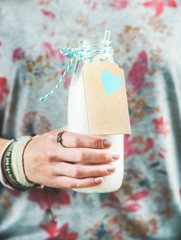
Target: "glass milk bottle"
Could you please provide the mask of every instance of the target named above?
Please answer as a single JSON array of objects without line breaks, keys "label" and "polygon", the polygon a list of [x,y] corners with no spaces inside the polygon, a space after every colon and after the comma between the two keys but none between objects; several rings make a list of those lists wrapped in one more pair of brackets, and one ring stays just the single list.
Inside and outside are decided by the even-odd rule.
[{"label": "glass milk bottle", "polygon": [[[83,80],[82,74],[82,70],[87,63],[91,62],[93,57],[94,57],[98,54],[102,54],[106,50],[105,57],[109,55],[109,61],[114,62],[112,54],[112,46],[111,41],[99,40],[84,40],[80,42],[80,49],[83,50],[81,54],[86,56],[77,62],[75,68],[72,78],[69,92],[68,107],[68,131],[83,134],[89,135],[88,122],[87,118],[85,100]],[[100,185],[92,187],[74,189],[75,191],[89,193],[99,193],[110,192],[115,191],[119,189],[122,183],[123,178],[124,164],[123,156],[124,154],[123,135],[99,135],[99,136],[110,139],[112,143],[110,150],[120,152],[120,158],[111,164],[115,164],[116,168],[115,172],[113,174],[104,177],[104,181]],[[99,50],[99,53],[96,53],[95,50]]]}]

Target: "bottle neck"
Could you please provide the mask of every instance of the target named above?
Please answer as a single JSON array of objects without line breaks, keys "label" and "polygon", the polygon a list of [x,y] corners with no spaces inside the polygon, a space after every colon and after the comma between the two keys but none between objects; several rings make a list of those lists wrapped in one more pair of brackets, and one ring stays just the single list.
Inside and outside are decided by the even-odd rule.
[{"label": "bottle neck", "polygon": [[113,53],[112,45],[111,41],[99,40],[82,40],[84,41],[80,41],[79,47],[81,51],[82,49],[82,54],[84,55],[83,60],[85,62],[91,62],[93,58],[97,55],[104,55],[106,57],[112,57]]}]

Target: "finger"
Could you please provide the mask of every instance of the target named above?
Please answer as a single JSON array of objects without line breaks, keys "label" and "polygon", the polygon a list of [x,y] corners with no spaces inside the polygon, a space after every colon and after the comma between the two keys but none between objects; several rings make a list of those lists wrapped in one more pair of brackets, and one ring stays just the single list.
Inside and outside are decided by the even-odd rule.
[{"label": "finger", "polygon": [[56,148],[56,153],[54,159],[54,160],[61,161],[73,162],[84,163],[104,163],[113,161],[119,159],[120,155],[116,152],[114,152],[110,150],[102,150],[85,148],[81,148],[77,149],[73,148]]},{"label": "finger", "polygon": [[99,137],[90,136],[86,135],[69,132],[66,132],[62,134],[62,142],[63,146],[70,148],[89,148],[100,149],[107,148],[111,146],[111,141],[105,138]]},{"label": "finger", "polygon": [[91,178],[77,179],[69,177],[61,176],[59,177],[57,177],[54,183],[54,186],[57,188],[84,188],[97,186],[104,182],[102,177],[95,178]]},{"label": "finger", "polygon": [[80,178],[97,177],[106,176],[112,174],[115,170],[116,169],[114,165],[113,164],[95,165],[90,165],[76,164],[72,164],[64,162],[60,162],[55,165],[55,174],[60,176],[61,175],[76,178]]}]

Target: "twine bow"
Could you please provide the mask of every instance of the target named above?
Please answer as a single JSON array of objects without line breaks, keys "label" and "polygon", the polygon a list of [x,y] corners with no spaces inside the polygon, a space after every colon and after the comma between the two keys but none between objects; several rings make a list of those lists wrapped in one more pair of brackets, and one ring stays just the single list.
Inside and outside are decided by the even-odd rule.
[{"label": "twine bow", "polygon": [[72,54],[72,57],[67,67],[61,77],[59,81],[53,89],[48,93],[42,97],[40,99],[41,103],[42,102],[56,90],[59,86],[67,73],[71,67],[73,63],[74,60],[79,61],[81,59],[92,59],[94,58],[87,55],[90,53],[97,53],[97,54],[101,53],[105,54],[106,52],[106,57],[99,60],[101,61],[105,60],[109,57],[112,52],[108,52],[107,49],[93,50],[82,50],[78,48],[66,48],[68,47],[61,49],[60,52],[63,55],[67,56]]}]

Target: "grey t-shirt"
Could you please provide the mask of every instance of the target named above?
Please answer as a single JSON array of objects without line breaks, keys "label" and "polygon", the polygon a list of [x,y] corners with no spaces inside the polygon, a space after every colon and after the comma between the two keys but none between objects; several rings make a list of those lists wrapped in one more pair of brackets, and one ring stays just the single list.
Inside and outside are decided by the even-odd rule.
[{"label": "grey t-shirt", "polygon": [[27,240],[47,239],[116,240],[120,239],[127,240],[137,239],[174,240],[181,239],[181,230],[180,226],[181,214],[181,146],[180,142],[181,132],[181,103],[180,99],[181,89],[181,30],[181,6],[180,1],[158,0],[143,1],[133,0],[125,1],[121,0],[97,1],[92,0],[58,1],[38,1],[0,0],[0,136],[10,139],[24,135],[41,134],[67,125],[67,106],[68,92],[72,71],[67,73],[60,87],[43,104],[38,99],[55,86],[71,58],[59,55],[59,49],[65,47],[78,47],[78,41],[83,38],[102,39],[105,29],[110,30],[113,43],[115,61],[125,69],[128,100],[132,131],[131,135],[125,135],[125,163],[124,182],[120,190],[114,193],[100,194],[85,194],[77,193],[71,190],[61,189],[56,192],[50,188],[50,205],[57,218],[57,223],[52,222],[49,205],[43,190],[34,188],[25,192],[12,191],[0,185],[0,239]]}]

